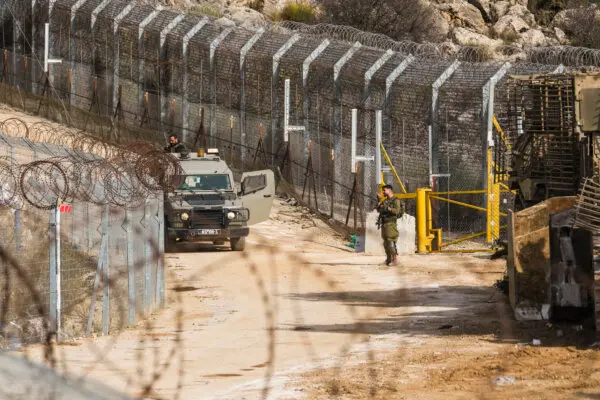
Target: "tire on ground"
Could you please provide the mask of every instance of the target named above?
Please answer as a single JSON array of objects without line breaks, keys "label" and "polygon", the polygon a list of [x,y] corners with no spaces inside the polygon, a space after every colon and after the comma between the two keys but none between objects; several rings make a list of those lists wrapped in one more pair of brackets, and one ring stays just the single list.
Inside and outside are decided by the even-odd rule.
[{"label": "tire on ground", "polygon": [[241,237],[239,238],[231,238],[230,243],[231,241],[231,249],[234,251],[243,251],[245,247],[245,237]]}]

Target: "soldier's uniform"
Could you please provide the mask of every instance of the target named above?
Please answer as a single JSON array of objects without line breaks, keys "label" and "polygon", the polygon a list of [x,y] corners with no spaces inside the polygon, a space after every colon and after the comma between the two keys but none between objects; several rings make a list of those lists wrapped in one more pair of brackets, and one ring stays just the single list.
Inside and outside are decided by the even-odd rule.
[{"label": "soldier's uniform", "polygon": [[392,262],[397,255],[397,251],[396,244],[399,234],[397,227],[397,219],[404,214],[404,204],[397,197],[393,196],[393,197],[385,199],[378,203],[377,210],[380,214],[379,220],[384,247],[386,254],[386,265]]}]

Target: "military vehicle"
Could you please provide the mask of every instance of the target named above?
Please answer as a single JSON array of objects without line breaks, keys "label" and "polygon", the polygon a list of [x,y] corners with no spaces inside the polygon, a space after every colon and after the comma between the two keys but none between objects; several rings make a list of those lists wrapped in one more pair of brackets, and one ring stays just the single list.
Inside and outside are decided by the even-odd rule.
[{"label": "military vehicle", "polygon": [[511,77],[507,129],[512,145],[507,154],[511,163],[508,184],[516,193],[514,212],[509,213],[507,267],[510,300],[518,319],[546,319],[554,317],[576,317],[586,321],[594,321],[596,332],[600,330],[600,240],[600,73],[580,72]]},{"label": "military vehicle", "polygon": [[242,251],[245,246],[245,239],[249,233],[249,226],[262,222],[268,219],[275,193],[274,173],[270,170],[265,170],[242,173],[239,190],[236,190],[233,173],[225,161],[220,158],[217,149],[209,149],[191,153],[173,153],[179,160],[182,173],[175,178],[174,190],[165,197],[165,247],[169,250],[182,243],[197,242],[207,242],[216,245],[222,245],[229,241],[232,251]]}]

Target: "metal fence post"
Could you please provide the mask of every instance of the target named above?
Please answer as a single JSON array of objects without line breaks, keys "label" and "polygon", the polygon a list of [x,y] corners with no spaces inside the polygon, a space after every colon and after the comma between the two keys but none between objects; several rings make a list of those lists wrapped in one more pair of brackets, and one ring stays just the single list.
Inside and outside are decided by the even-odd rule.
[{"label": "metal fence post", "polygon": [[218,47],[221,43],[233,30],[233,28],[225,28],[210,44],[210,78],[211,100],[210,134],[210,146],[214,145],[216,135],[217,123],[217,115],[216,108],[217,104],[216,79],[215,54]]},{"label": "metal fence post", "polygon": [[[184,18],[186,16],[183,14],[178,14],[160,33],[160,43],[159,47],[161,63],[168,60],[166,53],[165,44],[167,36]],[[167,109],[169,108],[168,95],[171,88],[165,87],[164,83],[159,85],[160,119],[161,129],[164,133],[165,127],[165,121],[167,118],[169,110]],[[163,67],[158,67],[161,69]]]},{"label": "metal fence post", "polygon": [[106,217],[103,209],[101,224],[101,242],[98,257],[97,266],[93,289],[91,299],[90,309],[86,331],[86,336],[90,336],[92,327],[95,309],[96,298],[100,280],[104,269],[104,265],[107,260],[105,255],[108,251],[108,243],[107,239],[108,229],[108,220]]},{"label": "metal fence post", "polygon": [[250,38],[241,49],[240,54],[240,75],[241,79],[240,98],[240,138],[241,152],[240,156],[242,169],[245,164],[246,129],[246,104],[245,81],[246,64],[245,60],[248,53],[265,32],[264,28],[260,28],[255,35]]},{"label": "metal fence post", "polygon": [[[484,128],[483,137],[483,144],[482,149],[483,153],[482,172],[482,185],[483,189],[487,189],[488,183],[487,173],[489,160],[488,159],[488,148],[494,146],[493,135],[493,120],[494,112],[495,90],[497,82],[504,77],[512,65],[510,62],[505,62],[500,68],[486,83],[483,88],[482,94],[483,124]],[[488,200],[484,199],[484,204],[486,204]]]},{"label": "metal fence post", "polygon": [[[343,169],[342,164],[343,158],[341,152],[341,140],[342,136],[341,117],[342,112],[341,95],[341,90],[339,80],[342,69],[346,64],[362,46],[360,42],[355,42],[352,46],[335,64],[333,70],[334,91],[333,96],[333,125],[332,123],[334,140],[333,147],[334,157],[334,169],[332,178],[334,182],[339,182]],[[334,185],[332,192],[332,197],[338,199],[342,198],[340,185]],[[334,210],[332,210],[332,215],[334,215]]]},{"label": "metal fence post", "polygon": [[134,256],[132,232],[132,216],[130,210],[126,210],[126,219],[124,224],[124,228],[126,232],[127,261],[128,279],[128,311],[129,323],[132,327],[135,323],[136,316],[135,303],[135,298],[136,288],[135,283]]},{"label": "metal fence post", "polygon": [[[329,40],[325,38],[319,45],[303,62],[302,69],[303,100],[304,126],[304,148],[308,150],[308,143],[310,139],[310,110],[311,112],[310,95],[308,85],[308,79],[312,62],[317,59],[330,44]],[[307,152],[306,150],[304,163],[306,163]],[[319,156],[319,162],[322,157]]]},{"label": "metal fence post", "polygon": [[119,25],[122,20],[129,14],[136,4],[136,2],[131,2],[130,4],[126,5],[124,9],[116,16],[114,20],[113,31],[113,55],[114,59],[113,74],[113,86],[112,103],[115,108],[118,101],[118,95],[120,62],[120,48]]},{"label": "metal fence post", "polygon": [[[280,66],[280,62],[282,58],[301,37],[297,34],[293,34],[286,42],[285,44],[281,46],[273,56],[272,63],[271,99],[271,130],[270,134],[271,138],[270,143],[270,151],[272,155],[275,151],[275,141],[276,133],[281,123],[280,103],[279,100],[278,89]],[[274,156],[273,156],[271,162],[274,163]]]},{"label": "metal fence post", "polygon": [[439,90],[444,83],[451,77],[459,66],[461,62],[455,60],[436,80],[432,85],[432,101],[431,105],[430,130],[429,140],[430,154],[429,153],[430,163],[430,184],[433,188],[433,178],[440,173],[439,168],[439,147],[440,145],[437,130],[437,124],[439,96]]},{"label": "metal fence post", "polygon": [[186,143],[188,139],[189,123],[189,96],[187,88],[189,83],[189,69],[188,65],[189,59],[189,42],[206,24],[209,19],[205,17],[199,22],[189,31],[184,36],[182,42],[183,70],[183,91],[182,95],[183,99],[182,104],[182,138],[184,143]]},{"label": "metal fence post", "polygon": [[393,85],[398,78],[407,68],[414,59],[413,55],[408,55],[386,78],[385,98],[384,103],[384,112],[382,129],[386,131],[389,137],[391,130],[391,90]]},{"label": "metal fence post", "polygon": [[145,84],[145,76],[144,72],[145,64],[145,50],[143,36],[144,38],[144,31],[147,25],[149,25],[156,17],[160,13],[161,9],[159,8],[154,10],[139,24],[138,31],[138,99],[138,106],[140,110],[143,106],[144,102]]},{"label": "metal fence post", "polygon": [[[143,259],[144,261],[144,302],[145,308],[144,307],[145,314],[149,312],[151,308],[151,297],[152,293],[151,282],[151,260],[150,235],[145,235],[143,239],[144,241]],[[149,202],[147,198],[144,203],[144,214],[142,219],[140,222],[143,228],[144,228],[143,233],[148,231],[147,219],[148,221],[148,204]]]},{"label": "metal fence post", "polygon": [[[15,244],[16,252],[20,253],[22,249],[21,221],[21,202],[17,200],[16,204],[14,216],[15,216],[14,225]],[[14,148],[11,144],[10,147],[10,157],[11,167],[14,168],[16,163],[15,159]]]},{"label": "metal fence post", "polygon": [[[75,31],[76,33],[75,21],[75,17],[78,9],[82,7],[87,0],[79,0],[71,7],[70,20],[71,31],[73,34],[69,35],[70,45],[70,66],[72,71],[74,72],[72,78],[71,87],[74,88],[78,86],[76,79],[77,74],[75,73],[76,69],[76,64],[75,59],[77,52],[77,45]],[[70,98],[70,104],[75,105],[77,97],[75,91],[71,89]]]},{"label": "metal fence post", "polygon": [[165,241],[164,206],[162,195],[158,200],[158,210],[157,214],[158,230],[158,256],[156,280],[156,299],[157,299],[159,308],[164,307],[165,303],[164,288],[165,284],[164,279],[164,259]]},{"label": "metal fence post", "polygon": [[102,255],[103,259],[103,301],[102,324],[102,329],[103,335],[108,335],[110,320],[110,279],[109,266],[110,232],[109,209],[109,205],[104,205],[102,212],[102,235],[105,242],[104,251]]},{"label": "metal fence post", "polygon": [[60,284],[58,280],[57,250],[56,246],[57,242],[57,219],[56,221],[57,214],[56,209],[50,209],[50,219],[48,239],[49,241],[49,269],[50,299],[50,308],[49,312],[50,320],[50,327],[56,331],[57,333],[59,324],[58,320],[59,316],[59,309],[58,293],[60,289]]}]

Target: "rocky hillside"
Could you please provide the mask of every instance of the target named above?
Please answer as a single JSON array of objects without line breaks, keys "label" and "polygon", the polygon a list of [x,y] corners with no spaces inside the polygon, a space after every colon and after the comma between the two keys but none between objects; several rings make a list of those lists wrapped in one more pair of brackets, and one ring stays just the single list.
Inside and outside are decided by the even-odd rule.
[{"label": "rocky hillside", "polygon": [[[540,46],[569,45],[600,48],[600,0],[371,0],[146,0],[192,12],[212,15],[225,24],[237,24],[252,28],[274,19],[289,19],[303,22],[348,25],[361,30],[384,34],[395,40],[410,40],[418,42],[444,43],[450,46],[474,46],[485,49],[492,58],[504,58],[508,55],[518,58],[521,49]],[[298,3],[306,7],[302,12],[285,10],[291,6],[297,8]]]}]

